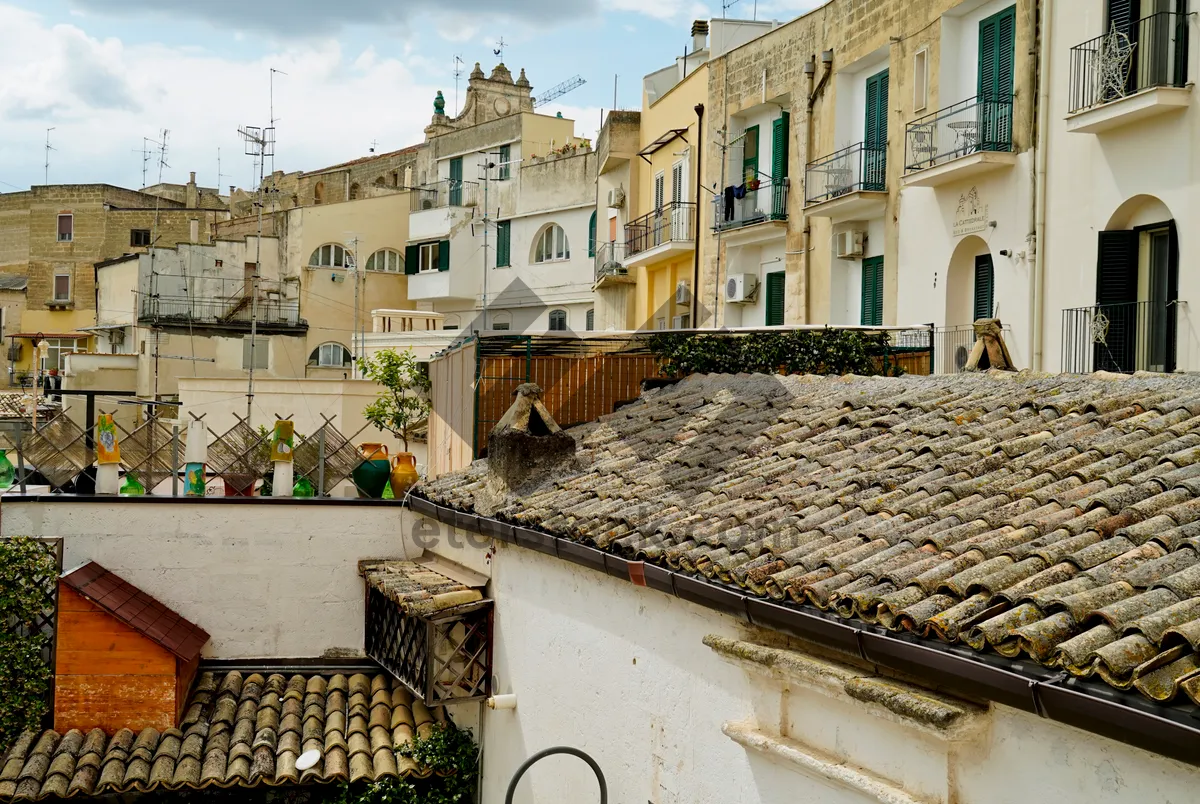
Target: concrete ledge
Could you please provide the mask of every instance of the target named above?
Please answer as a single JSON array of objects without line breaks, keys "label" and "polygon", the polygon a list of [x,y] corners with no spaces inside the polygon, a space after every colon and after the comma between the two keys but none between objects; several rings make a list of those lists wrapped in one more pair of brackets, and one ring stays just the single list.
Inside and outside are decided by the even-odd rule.
[{"label": "concrete ledge", "polygon": [[805,206],[805,213],[811,217],[829,218],[833,224],[849,221],[875,218],[885,211],[888,195],[887,191],[855,191],[827,200]]},{"label": "concrete ledge", "polygon": [[904,176],[901,181],[903,187],[934,187],[955,182],[964,181],[987,173],[1012,167],[1017,161],[1017,154],[1012,152],[992,151],[979,151],[941,164],[919,170]]},{"label": "concrete ledge", "polygon": [[1187,108],[1190,103],[1191,85],[1184,87],[1155,87],[1074,113],[1066,118],[1067,132],[1096,134],[1138,121]]},{"label": "concrete ledge", "polygon": [[796,766],[805,771],[842,787],[859,792],[882,804],[926,804],[888,781],[846,764],[793,740],[787,738],[769,735],[744,724],[725,722],[722,727],[723,733],[735,742],[746,748],[757,751],[773,759]]}]

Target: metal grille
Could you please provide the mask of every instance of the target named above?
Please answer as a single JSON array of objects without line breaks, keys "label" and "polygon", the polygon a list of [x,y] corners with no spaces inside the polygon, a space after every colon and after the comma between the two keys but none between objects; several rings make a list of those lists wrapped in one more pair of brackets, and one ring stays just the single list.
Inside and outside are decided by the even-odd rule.
[{"label": "metal grille", "polygon": [[37,539],[32,542],[45,551],[48,573],[29,579],[31,585],[38,587],[44,594],[44,606],[41,613],[28,625],[10,622],[6,625],[15,631],[18,636],[29,636],[39,633],[45,637],[41,651],[41,658],[50,670],[51,678],[46,694],[47,712],[43,720],[43,728],[49,728],[53,725],[54,685],[53,677],[55,672],[56,656],[58,602],[58,580],[62,572],[63,552],[63,543],[61,539]]},{"label": "metal grille", "polygon": [[365,652],[430,706],[481,700],[491,695],[491,649],[492,635],[491,600],[486,600],[437,613],[427,617],[405,616],[397,604],[372,587],[368,592],[366,612]]}]

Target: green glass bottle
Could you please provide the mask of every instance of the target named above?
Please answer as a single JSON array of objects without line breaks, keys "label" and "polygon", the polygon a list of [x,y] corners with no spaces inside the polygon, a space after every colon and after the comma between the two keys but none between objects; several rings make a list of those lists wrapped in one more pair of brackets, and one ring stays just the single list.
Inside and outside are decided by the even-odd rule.
[{"label": "green glass bottle", "polygon": [[0,490],[5,490],[11,487],[13,483],[15,475],[15,468],[6,455],[7,449],[0,449]]},{"label": "green glass bottle", "polygon": [[315,489],[312,483],[307,477],[302,475],[296,481],[293,487],[293,496],[299,498],[310,498],[315,497]]},{"label": "green glass bottle", "polygon": [[119,491],[120,496],[140,496],[145,495],[145,488],[138,480],[136,472],[131,470],[126,473],[121,487]]}]

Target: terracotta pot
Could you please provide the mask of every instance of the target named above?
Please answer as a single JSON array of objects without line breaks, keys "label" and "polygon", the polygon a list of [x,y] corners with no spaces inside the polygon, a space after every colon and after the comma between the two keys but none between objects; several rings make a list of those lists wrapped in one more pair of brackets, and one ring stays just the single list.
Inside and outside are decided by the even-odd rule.
[{"label": "terracotta pot", "polygon": [[226,497],[250,497],[254,496],[254,489],[258,478],[251,474],[230,474],[226,475],[222,475]]},{"label": "terracotta pot", "polygon": [[365,442],[359,445],[360,452],[363,458],[367,460],[388,460],[388,454],[386,445],[379,443]]},{"label": "terracotta pot", "polygon": [[402,452],[394,456],[390,476],[390,482],[393,495],[397,500],[402,499],[409,490],[420,480],[415,464],[415,458],[412,453]]}]

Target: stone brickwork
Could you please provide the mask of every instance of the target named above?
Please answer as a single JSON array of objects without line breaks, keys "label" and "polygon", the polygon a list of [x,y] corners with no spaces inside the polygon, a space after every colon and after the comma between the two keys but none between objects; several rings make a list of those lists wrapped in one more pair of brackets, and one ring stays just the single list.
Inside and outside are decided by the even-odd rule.
[{"label": "stone brickwork", "polygon": [[[888,201],[885,216],[884,323],[895,322],[899,200],[905,157],[905,125],[915,118],[964,99],[939,97],[938,79],[943,15],[961,4],[961,0],[834,0],[709,63],[709,97],[706,142],[719,142],[731,116],[765,103],[775,103],[790,112],[789,174],[790,184],[786,248],[787,294],[785,319],[787,323],[823,323],[828,313],[828,299],[813,298],[812,285],[828,286],[830,266],[828,249],[809,248],[812,259],[805,263],[804,228],[811,227],[809,244],[829,242],[832,232],[828,219],[804,216],[804,170],[806,163],[848,145],[835,130],[837,72],[886,49],[889,72],[889,136],[887,156]],[[1036,46],[1033,23],[1035,0],[1014,0],[1016,15],[1013,128],[1014,151],[1021,152],[1032,146],[1036,82],[1031,55]],[[702,268],[701,297],[710,306],[725,274],[726,250],[709,229],[710,244]],[[922,48],[928,48],[928,106],[918,114],[913,111],[913,55]],[[808,94],[824,74],[821,51],[833,49],[832,76],[815,100],[811,121],[812,139],[809,147]],[[705,158],[706,185],[717,189],[723,175],[719,148]],[[805,63],[812,61],[817,69],[812,79],[803,73]],[[724,304],[718,303],[718,322]]]}]

